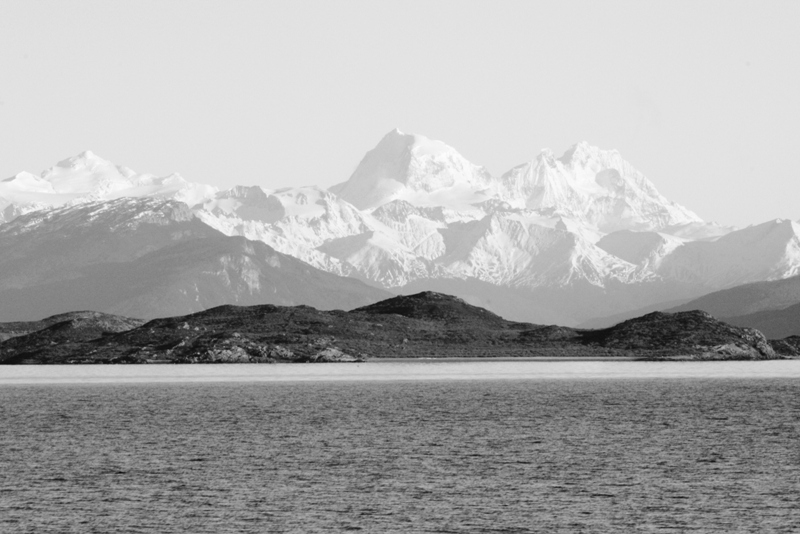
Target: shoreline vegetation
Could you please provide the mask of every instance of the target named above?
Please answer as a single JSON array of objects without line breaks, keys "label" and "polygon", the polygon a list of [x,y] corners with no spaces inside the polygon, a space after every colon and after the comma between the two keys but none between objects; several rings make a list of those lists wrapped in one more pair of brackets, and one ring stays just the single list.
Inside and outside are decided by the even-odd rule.
[{"label": "shoreline vegetation", "polygon": [[797,359],[800,355],[800,335],[780,340],[768,340],[758,330],[731,326],[702,311],[671,313],[655,312],[603,329],[579,329],[552,325],[548,326],[508,321],[484,309],[470,305],[458,298],[430,291],[413,295],[399,296],[347,312],[341,310],[321,311],[308,306],[221,306],[190,315],[147,321],[94,312],[71,312],[32,322],[0,323],[0,364],[116,364],[353,362],[412,359],[492,361],[530,360],[535,361],[673,361]]}]

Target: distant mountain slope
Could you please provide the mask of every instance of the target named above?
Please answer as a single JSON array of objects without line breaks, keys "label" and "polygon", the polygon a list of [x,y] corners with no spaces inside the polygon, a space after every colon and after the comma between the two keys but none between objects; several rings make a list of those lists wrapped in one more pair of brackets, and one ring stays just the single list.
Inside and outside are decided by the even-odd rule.
[{"label": "distant mountain slope", "polygon": [[[647,314],[658,311],[663,311],[683,304],[689,299],[680,299],[662,302],[646,306],[641,308],[607,316],[600,316],[590,319],[579,324],[577,328],[585,328],[589,329],[606,328],[622,322],[626,320],[635,318]],[[684,312],[690,310],[680,310]]]},{"label": "distant mountain slope", "polygon": [[0,182],[0,223],[9,221],[22,214],[43,209],[94,201],[133,197],[172,198],[192,205],[218,191],[215,187],[189,182],[176,173],[162,178],[151,174],[139,174],[129,168],[115,165],[88,150],[78,155],[64,160],[37,176],[25,171]]},{"label": "distant mountain slope", "polygon": [[472,278],[463,279],[453,278],[442,278],[415,281],[405,286],[394,289],[400,294],[412,294],[429,291],[455,295],[472,305],[485,308],[509,320],[518,321],[535,322],[541,324],[555,324],[570,325],[575,323],[574,319],[570,314],[570,306],[555,306],[548,298],[536,298],[532,292],[524,289],[499,286]]},{"label": "distant mountain slope", "polygon": [[729,289],[713,292],[678,306],[667,309],[668,312],[688,311],[694,309],[699,309],[707,312],[718,318],[739,317],[766,310],[779,310],[800,302],[800,276],[794,276],[784,279],[756,282],[737,286]]},{"label": "distant mountain slope", "polygon": [[35,320],[55,313],[86,309],[144,318],[183,314],[223,304],[306,304],[325,309],[355,307],[380,300],[390,294],[360,282],[321,271],[299,260],[277,252],[266,244],[224,235],[199,221],[183,203],[153,199],[122,199],[108,202],[99,202],[24,215],[0,227],[0,249],[10,252],[0,257],[0,321]]},{"label": "distant mountain slope", "polygon": [[655,271],[662,278],[673,283],[696,287],[700,291],[707,292],[752,282],[782,279],[800,274],[800,223],[785,219],[777,219],[728,233],[712,241],[705,240],[686,242],[661,259]]},{"label": "distant mountain slope", "polygon": [[[638,310],[660,309],[663,302],[686,300],[740,284],[800,275],[800,223],[778,219],[738,230],[702,221],[695,213],[661,195],[653,183],[617,152],[577,142],[560,157],[548,150],[502,174],[493,175],[443,142],[393,129],[366,155],[349,178],[327,190],[307,185],[271,190],[255,185],[234,187],[225,191],[187,181],[177,175],[158,177],[113,164],[88,151],[63,161],[38,176],[23,172],[0,182],[0,291],[83,278],[83,266],[111,262],[128,262],[158,250],[173,239],[171,233],[153,229],[163,223],[181,233],[176,241],[203,236],[211,230],[260,242],[329,273],[356,278],[375,287],[402,294],[426,290],[447,292],[516,320],[574,326],[597,317],[627,318]],[[113,228],[117,215],[131,227],[98,242],[77,219],[99,217]],[[191,206],[174,212],[181,220],[154,216],[148,207],[126,204],[136,199],[178,200]],[[33,231],[31,244],[15,238],[11,247],[3,235],[27,232],[38,224],[50,228],[48,237]],[[111,201],[103,206],[108,213],[94,213],[96,201]],[[141,217],[156,226],[136,223],[135,209],[142,209]],[[52,286],[54,298],[74,290]],[[53,227],[51,217],[59,217],[64,230]],[[24,214],[41,209],[30,219]]]},{"label": "distant mountain slope", "polygon": [[765,310],[745,315],[729,317],[725,317],[724,321],[733,325],[755,328],[761,331],[771,339],[781,339],[792,336],[800,336],[800,303],[782,309],[774,310]]},{"label": "distant mountain slope", "polygon": [[[19,289],[51,282],[80,278],[84,266],[106,263],[110,264],[127,262],[182,240],[207,238],[218,233],[197,219],[184,203],[155,199],[139,199],[123,198],[112,201],[86,203],[73,206],[28,213],[0,227],[0,290]],[[56,313],[51,311],[36,318]],[[74,307],[66,311],[86,308]]]},{"label": "distant mountain slope", "polygon": [[[693,212],[664,198],[651,182],[613,150],[602,150],[580,142],[559,158],[546,151],[533,160],[495,178],[444,143],[394,129],[369,151],[349,179],[324,191],[308,186],[277,191],[233,189],[195,207],[203,221],[225,233],[258,239],[327,271],[353,276],[403,294],[423,290],[444,290],[517,320],[574,325],[602,313],[614,314],[664,301],[693,297],[715,285],[718,269],[707,278],[687,279],[682,277],[685,261],[661,274],[660,267],[673,254],[683,254],[684,245],[697,239],[710,243],[732,229],[702,222]],[[755,267],[754,277],[772,267],[768,264]]]},{"label": "distant mountain slope", "polygon": [[[795,275],[780,279],[750,283],[708,293],[698,298],[682,298],[666,300],[620,313],[596,316],[579,324],[581,328],[602,328],[653,311],[664,311],[672,313],[699,309],[726,320],[730,317],[747,315],[757,311],[783,308],[800,301],[800,276]],[[744,278],[772,277],[790,275],[799,267],[792,258],[799,243],[795,238],[784,236],[772,243],[759,242],[757,251],[744,245],[735,253],[727,245],[710,242],[695,242],[690,245],[696,256],[701,254],[714,263],[711,267],[704,261],[687,262],[685,258],[693,252],[682,252],[683,259],[677,259],[684,264],[676,278],[665,278],[660,286],[678,288],[694,287],[694,291],[702,291],[699,287],[689,284],[679,284],[680,280],[705,280],[702,287],[708,287],[715,281],[725,281],[725,274],[721,271],[730,264],[730,273],[748,271]],[[758,231],[765,232],[767,236],[774,235],[776,229],[793,229],[800,226],[790,221],[774,221],[755,227]],[[740,232],[750,233],[748,240],[753,239],[758,242],[757,233],[752,236],[751,228],[730,233],[731,240],[737,240]],[[740,326],[762,327],[753,323],[739,322]],[[765,251],[777,254],[778,259],[773,261]],[[719,256],[713,254],[721,249],[728,248],[727,252]],[[637,244],[635,240],[627,242],[634,251]],[[672,294],[676,296],[686,295],[684,290]],[[774,269],[769,272],[758,269]]]}]

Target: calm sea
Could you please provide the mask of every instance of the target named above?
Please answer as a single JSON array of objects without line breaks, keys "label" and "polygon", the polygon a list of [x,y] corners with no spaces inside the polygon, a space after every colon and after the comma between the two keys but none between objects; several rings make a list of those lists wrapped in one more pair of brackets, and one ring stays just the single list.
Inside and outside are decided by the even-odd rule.
[{"label": "calm sea", "polygon": [[269,366],[134,366],[0,367],[0,532],[145,532],[149,533],[306,532],[757,532],[800,532],[800,362],[679,363],[607,362],[418,362]]}]

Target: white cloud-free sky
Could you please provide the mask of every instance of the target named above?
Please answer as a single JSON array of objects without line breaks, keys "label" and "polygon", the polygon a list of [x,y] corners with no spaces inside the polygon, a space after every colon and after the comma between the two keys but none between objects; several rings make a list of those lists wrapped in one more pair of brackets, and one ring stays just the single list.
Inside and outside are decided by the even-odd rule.
[{"label": "white cloud-free sky", "polygon": [[444,141],[497,175],[551,147],[558,154],[579,140],[618,151],[654,182],[662,193],[710,220],[742,226],[775,218],[800,219],[800,2],[676,1],[334,1],[56,1],[0,1],[0,179],[24,170],[36,173],[86,149],[123,166],[161,175],[176,171],[191,181],[220,185],[257,184],[270,188],[314,184],[326,187],[347,179],[365,153],[394,127]]}]

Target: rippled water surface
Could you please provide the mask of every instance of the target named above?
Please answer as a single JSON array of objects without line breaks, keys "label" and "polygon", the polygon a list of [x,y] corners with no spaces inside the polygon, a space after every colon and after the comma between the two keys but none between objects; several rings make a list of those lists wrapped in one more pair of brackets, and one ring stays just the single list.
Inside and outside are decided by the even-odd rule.
[{"label": "rippled water surface", "polygon": [[800,532],[800,381],[796,378],[623,378],[585,379],[561,376],[554,378],[507,380],[361,380],[173,383],[25,384],[0,386],[0,532],[341,532],[351,530],[375,532]]}]

